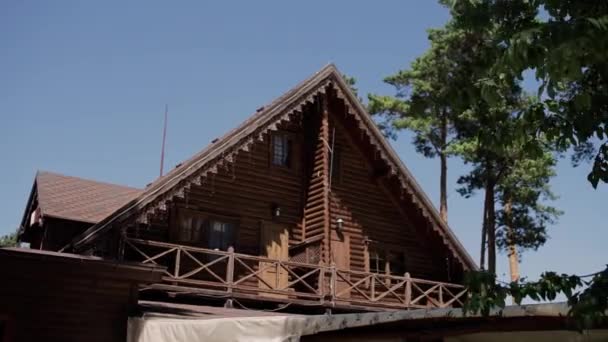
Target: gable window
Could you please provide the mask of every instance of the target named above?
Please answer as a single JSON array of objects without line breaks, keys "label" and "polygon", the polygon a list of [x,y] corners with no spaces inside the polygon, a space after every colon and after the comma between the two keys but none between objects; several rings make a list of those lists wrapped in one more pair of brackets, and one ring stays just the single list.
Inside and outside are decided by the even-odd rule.
[{"label": "gable window", "polygon": [[218,220],[212,219],[210,221],[208,233],[208,248],[213,249],[226,251],[230,246],[234,244],[235,228],[235,224],[227,222],[223,222]]},{"label": "gable window", "polygon": [[292,142],[286,134],[272,134],[271,154],[272,164],[277,166],[290,167],[291,159],[291,148]]}]

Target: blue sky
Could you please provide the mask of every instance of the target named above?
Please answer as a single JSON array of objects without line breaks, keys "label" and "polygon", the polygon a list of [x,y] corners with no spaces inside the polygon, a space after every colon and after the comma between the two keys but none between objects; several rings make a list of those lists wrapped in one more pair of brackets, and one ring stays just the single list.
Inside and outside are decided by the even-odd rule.
[{"label": "blue sky", "polygon": [[[448,12],[430,0],[369,2],[357,1],[299,1],[188,2],[146,1],[32,1],[6,0],[0,3],[0,232],[5,234],[18,226],[36,170],[41,169],[133,186],[142,187],[157,176],[164,104],[169,104],[169,117],[166,165],[175,165],[242,121],[255,110],[329,62],[334,62],[344,72],[357,78],[360,93],[392,94],[393,90],[381,82],[384,77],[406,66],[428,46],[425,29],[442,25],[448,18]],[[522,275],[534,278],[545,269],[582,274],[601,269],[608,260],[608,226],[605,216],[608,186],[593,190],[586,180],[588,164],[573,170],[566,159],[560,163],[553,190],[562,197],[555,204],[566,213],[551,230],[551,239],[539,251],[524,254]],[[449,195],[450,224],[474,258],[478,261],[482,196],[464,200],[455,191],[455,180],[467,169],[457,160],[450,160]],[[424,159],[415,153],[408,135],[402,134],[393,146],[435,203],[438,198],[438,161]],[[499,274],[507,273],[506,256],[500,255]]]}]

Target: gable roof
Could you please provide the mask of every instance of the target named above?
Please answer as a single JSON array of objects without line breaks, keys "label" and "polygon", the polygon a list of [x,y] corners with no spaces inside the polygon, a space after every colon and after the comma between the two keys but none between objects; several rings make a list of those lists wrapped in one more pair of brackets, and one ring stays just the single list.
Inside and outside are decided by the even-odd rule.
[{"label": "gable roof", "polygon": [[254,142],[263,140],[263,134],[270,130],[276,130],[281,123],[287,121],[305,105],[314,102],[315,97],[326,92],[330,88],[345,102],[348,114],[354,117],[370,142],[377,150],[379,155],[389,166],[391,174],[398,177],[405,191],[410,194],[415,205],[419,207],[423,214],[432,224],[433,229],[443,237],[443,242],[463,265],[465,269],[477,269],[475,263],[448,226],[439,216],[437,211],[409,171],[386,140],[363,106],[345,82],[340,72],[333,64],[329,64],[269,104],[260,108],[250,117],[238,126],[163,176],[157,179],[132,201],[124,205],[114,213],[86,231],[72,242],[72,247],[77,248],[92,240],[102,232],[110,228],[113,223],[139,213],[139,217],[145,220],[148,213],[153,212],[155,202],[163,209],[166,201],[174,196],[183,196],[185,189],[191,184],[200,184],[200,177],[212,173],[216,173],[219,167],[231,162],[238,151],[248,151]]},{"label": "gable roof", "polygon": [[35,178],[34,189],[37,194],[38,206],[43,217],[50,217],[90,223],[94,225],[140,194],[142,190],[129,187],[91,180],[45,171],[38,171]]}]

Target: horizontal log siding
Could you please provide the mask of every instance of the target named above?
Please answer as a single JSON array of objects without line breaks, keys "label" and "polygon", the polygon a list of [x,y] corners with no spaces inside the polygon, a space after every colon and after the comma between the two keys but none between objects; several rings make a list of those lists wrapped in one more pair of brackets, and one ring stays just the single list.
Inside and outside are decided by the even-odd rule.
[{"label": "horizontal log siding", "polygon": [[[35,254],[27,257],[27,251],[15,253],[4,251],[0,256],[0,268],[3,272],[0,284],[0,318],[5,317],[9,319],[11,341],[126,341],[128,315],[134,312],[137,301],[137,277],[151,278],[149,270],[123,269],[122,265],[109,262],[101,267],[99,261],[78,260],[71,256]],[[160,281],[159,275],[152,281]]]},{"label": "horizontal log siding", "polygon": [[323,180],[323,164],[324,156],[323,149],[325,145],[320,135],[320,116],[318,112],[310,113],[305,125],[306,147],[308,170],[308,179],[306,193],[307,195],[304,210],[305,232],[304,238],[308,239],[324,235],[324,210],[326,203]]},{"label": "horizontal log siding", "polygon": [[[290,245],[302,241],[302,194],[304,174],[300,160],[302,156],[301,133],[289,132],[293,140],[293,154],[291,168],[286,168],[270,165],[270,134],[265,135],[263,141],[256,142],[248,152],[241,151],[231,163],[219,169],[217,174],[212,174],[202,179],[201,186],[193,185],[187,190],[182,198],[173,198],[171,206],[178,208],[187,208],[192,210],[234,218],[239,222],[235,249],[237,252],[257,255],[259,251],[260,228],[262,222],[272,220],[272,203],[278,204],[282,210],[278,221],[290,229]],[[131,230],[130,236],[160,241],[169,241],[169,219],[159,220],[151,216],[148,227]]]},{"label": "horizontal log siding", "polygon": [[385,187],[380,184],[382,180],[374,178],[374,171],[371,158],[365,155],[356,142],[357,137],[348,134],[341,123],[339,115],[333,115],[331,131],[336,127],[335,140],[335,146],[340,149],[341,161],[333,161],[340,164],[340,175],[333,179],[330,195],[331,231],[334,238],[336,233],[336,219],[343,218],[343,231],[350,236],[351,256],[350,264],[352,270],[365,271],[364,240],[366,236],[380,246],[384,244],[392,246],[401,246],[406,256],[406,270],[414,277],[436,279],[445,278],[441,276],[442,265],[433,264],[433,252],[429,248],[429,243],[424,236],[417,234],[413,223],[408,214],[408,210],[415,210],[411,208],[398,208],[395,201]]}]

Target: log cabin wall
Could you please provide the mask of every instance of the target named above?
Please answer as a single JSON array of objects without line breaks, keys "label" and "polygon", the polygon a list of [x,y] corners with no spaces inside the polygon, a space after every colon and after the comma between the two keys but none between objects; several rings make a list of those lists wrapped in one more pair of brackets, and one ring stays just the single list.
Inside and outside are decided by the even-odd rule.
[{"label": "log cabin wall", "polygon": [[[322,116],[320,112],[322,110],[319,101],[315,105],[317,110],[311,108],[306,114],[304,123],[305,144],[307,172],[306,193],[304,208],[304,239],[309,240],[320,238],[324,239],[325,235],[326,216],[325,214],[328,209],[328,203],[325,183],[326,164],[327,154],[325,142],[322,136]],[[327,246],[322,242],[321,254],[326,256],[320,259],[327,261]]]},{"label": "log cabin wall", "polygon": [[21,248],[0,248],[0,267],[2,274],[0,287],[0,341],[125,341],[127,337],[127,317],[137,311],[138,285],[160,282],[163,270],[143,265],[119,263],[69,254],[30,250]]},{"label": "log cabin wall", "polygon": [[[330,124],[330,136],[336,152],[332,165],[332,178],[330,196],[330,223],[331,240],[345,239],[338,234],[348,237],[350,248],[350,269],[361,271],[370,271],[369,258],[369,251],[371,247],[383,251],[391,250],[405,254],[404,269],[413,277],[440,280],[446,280],[445,261],[432,254],[441,252],[435,249],[436,245],[431,243],[426,235],[421,235],[415,221],[414,205],[403,206],[389,189],[395,189],[395,186],[389,187],[385,180],[382,167],[375,162],[372,154],[365,151],[353,122],[347,122],[343,110],[344,106],[335,99],[331,107]],[[337,231],[337,219],[343,219],[342,234]]]},{"label": "log cabin wall", "polygon": [[[183,209],[229,218],[237,222],[235,250],[240,253],[258,255],[260,247],[260,228],[264,222],[274,221],[289,227],[290,246],[302,240],[302,217],[305,176],[303,161],[303,134],[300,121],[296,120],[290,124],[281,126],[278,131],[265,134],[263,140],[256,142],[248,152],[240,152],[233,161],[213,174],[203,178],[200,185],[192,185],[184,194],[183,198],[173,198],[168,214],[151,217],[146,227],[133,228],[128,231],[129,236],[160,241],[171,241],[173,227],[171,216],[176,214],[176,210]],[[286,134],[292,143],[292,154],[290,167],[272,166],[270,145],[273,134]],[[275,205],[280,206],[280,217],[273,219],[272,212]]]},{"label": "log cabin wall", "polygon": [[[370,249],[398,251],[404,255],[403,267],[412,277],[436,280],[450,281],[446,261],[447,250],[433,234],[426,220],[421,217],[417,207],[398,195],[399,185],[391,182],[384,166],[375,159],[373,150],[363,141],[357,124],[345,114],[344,104],[331,96],[328,102],[328,126],[324,128],[322,100],[305,107],[303,113],[290,123],[279,127],[279,131],[268,133],[247,152],[240,152],[232,163],[202,180],[201,185],[192,185],[181,198],[174,198],[168,206],[170,210],[150,218],[148,224],[129,231],[131,237],[171,242],[171,217],[179,208],[232,218],[238,222],[235,250],[239,253],[260,255],[260,229],[263,223],[273,220],[271,207],[278,204],[281,208],[281,217],[273,219],[289,227],[289,245],[293,246],[311,239],[321,238],[323,261],[329,263],[336,260],[336,253],[348,252],[338,267],[360,271],[370,271]],[[288,134],[292,140],[292,162],[289,168],[274,167],[271,162],[271,140],[273,134]],[[344,246],[335,245],[336,252],[331,251],[334,242],[340,240],[337,231],[337,219],[343,219],[343,233],[349,240]],[[328,151],[332,144],[337,156],[333,162]],[[331,178],[331,189],[324,178],[330,171],[334,173]],[[324,217],[328,210],[329,222]]]}]

